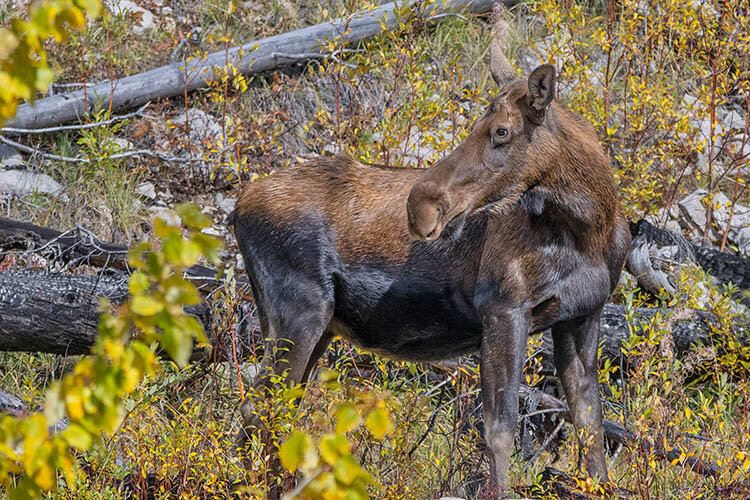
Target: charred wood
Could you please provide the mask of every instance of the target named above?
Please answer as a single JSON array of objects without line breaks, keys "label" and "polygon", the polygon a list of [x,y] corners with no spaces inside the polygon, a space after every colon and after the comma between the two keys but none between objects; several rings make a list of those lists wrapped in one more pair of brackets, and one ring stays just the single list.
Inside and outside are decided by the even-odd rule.
[{"label": "charred wood", "polygon": [[[628,271],[636,277],[641,288],[656,295],[663,289],[670,293],[675,292],[674,267],[684,263],[693,263],[701,267],[721,285],[733,283],[741,290],[750,289],[750,259],[717,250],[711,247],[704,247],[694,244],[682,235],[666,229],[659,229],[644,219],[630,224],[632,240],[631,250],[626,266]],[[750,306],[750,297],[737,296],[744,304]]]}]

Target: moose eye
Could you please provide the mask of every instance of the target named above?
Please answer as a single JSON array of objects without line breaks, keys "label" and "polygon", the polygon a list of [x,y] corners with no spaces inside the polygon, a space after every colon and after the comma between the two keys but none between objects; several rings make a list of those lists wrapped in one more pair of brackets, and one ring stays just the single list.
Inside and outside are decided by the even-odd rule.
[{"label": "moose eye", "polygon": [[509,135],[509,131],[505,128],[499,127],[492,131],[492,134],[490,138],[492,143],[493,147],[498,148],[508,143]]}]

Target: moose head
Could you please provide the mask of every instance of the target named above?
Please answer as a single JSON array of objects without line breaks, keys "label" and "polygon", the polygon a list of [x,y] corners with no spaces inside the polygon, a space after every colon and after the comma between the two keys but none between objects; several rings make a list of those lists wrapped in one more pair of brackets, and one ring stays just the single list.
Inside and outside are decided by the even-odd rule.
[{"label": "moose head", "polygon": [[484,210],[502,213],[519,201],[524,192],[537,183],[544,172],[544,166],[528,161],[528,150],[535,137],[535,130],[542,125],[555,93],[555,69],[550,65],[543,65],[536,68],[526,80],[507,77],[508,73],[500,70],[494,64],[492,73],[501,90],[485,112],[474,124],[469,134],[454,151],[431,167],[414,186],[409,195],[407,205],[409,229],[412,238],[430,241],[438,238],[449,223],[458,231],[468,215]]}]

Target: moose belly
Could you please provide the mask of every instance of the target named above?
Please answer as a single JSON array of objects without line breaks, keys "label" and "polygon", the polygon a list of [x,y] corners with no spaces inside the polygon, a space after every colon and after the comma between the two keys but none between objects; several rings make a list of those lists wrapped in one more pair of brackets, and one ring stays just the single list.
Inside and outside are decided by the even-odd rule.
[{"label": "moose belly", "polygon": [[425,361],[449,358],[478,350],[481,338],[481,324],[466,291],[458,288],[453,284],[396,271],[358,269],[347,272],[345,276],[340,276],[336,284],[334,318],[331,325],[333,332],[350,340],[361,347],[378,352],[393,358]]}]

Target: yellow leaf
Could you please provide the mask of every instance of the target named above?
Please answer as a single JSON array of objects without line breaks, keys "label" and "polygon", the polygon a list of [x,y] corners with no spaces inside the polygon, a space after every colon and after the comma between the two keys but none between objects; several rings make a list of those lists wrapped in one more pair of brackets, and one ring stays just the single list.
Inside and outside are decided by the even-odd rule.
[{"label": "yellow leaf", "polygon": [[142,316],[152,316],[157,314],[164,309],[164,305],[161,303],[150,297],[139,295],[131,298],[130,307],[131,311]]},{"label": "yellow leaf", "polygon": [[291,472],[295,472],[303,463],[307,450],[312,447],[311,438],[305,433],[300,431],[296,431],[282,444],[279,450],[279,457],[284,468]]},{"label": "yellow leaf", "polygon": [[327,434],[321,438],[320,445],[321,458],[330,465],[334,465],[338,460],[341,457],[350,453],[350,446],[346,437],[340,434]]},{"label": "yellow leaf", "polygon": [[391,421],[389,411],[385,408],[375,408],[368,416],[366,420],[366,425],[376,439],[380,440],[387,434],[393,431],[393,425]]},{"label": "yellow leaf", "polygon": [[361,415],[354,407],[351,403],[342,403],[337,408],[335,412],[336,420],[336,433],[343,434],[356,428],[361,423]]}]

